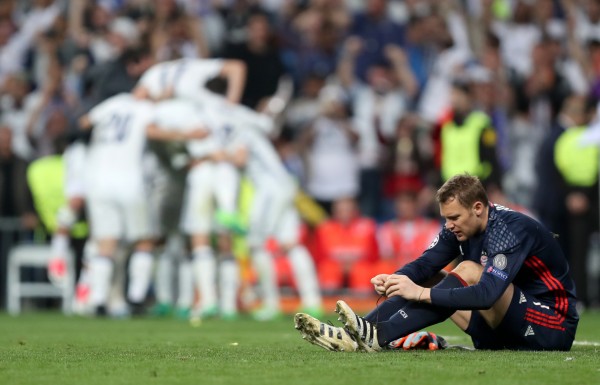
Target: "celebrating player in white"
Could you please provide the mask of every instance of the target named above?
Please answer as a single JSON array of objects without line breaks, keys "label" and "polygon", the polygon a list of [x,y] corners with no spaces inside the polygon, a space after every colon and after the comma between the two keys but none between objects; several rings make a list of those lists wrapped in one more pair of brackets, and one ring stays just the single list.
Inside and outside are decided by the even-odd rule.
[{"label": "celebrating player in white", "polygon": [[[265,248],[265,242],[271,237],[275,238],[283,249],[287,250],[297,283],[303,307],[310,312],[320,313],[321,298],[313,260],[305,247],[299,244],[299,217],[293,203],[297,188],[296,183],[287,171],[272,144],[252,122],[245,119],[238,123],[226,126],[231,131],[226,149],[229,159],[236,165],[244,169],[255,190],[250,217],[248,243],[252,250],[253,263],[260,277],[260,282],[263,299],[263,308],[254,315],[261,320],[273,319],[279,312],[279,295],[272,254]],[[234,110],[229,115],[235,115],[236,105],[221,105],[224,110]],[[209,111],[219,111],[215,107]]]},{"label": "celebrating player in white", "polygon": [[[237,169],[223,159],[220,133],[227,131],[223,130],[212,130],[212,135],[202,140],[189,141],[186,145],[188,153],[191,157],[191,168],[188,173],[181,226],[184,233],[190,237],[192,252],[192,269],[201,300],[194,312],[194,317],[204,317],[216,315],[219,311],[224,318],[235,317],[237,310],[236,302],[239,277],[237,264],[229,247],[222,247],[228,244],[228,234],[222,229],[216,229],[213,224],[215,203],[221,212],[230,216],[235,214],[239,178]],[[157,103],[155,125],[164,130],[181,130],[186,131],[201,126],[212,128],[224,124],[215,114],[207,114],[206,109],[187,99],[172,99]],[[210,235],[215,230],[219,230],[219,282],[220,302],[217,298],[217,259],[211,246]]]},{"label": "celebrating player in white", "polygon": [[150,218],[143,177],[142,161],[147,138],[159,140],[186,140],[206,136],[206,131],[197,130],[186,133],[161,131],[150,125],[153,118],[153,106],[150,102],[138,99],[130,94],[120,94],[106,100],[91,110],[90,113],[81,118],[80,123],[83,128],[94,128],[88,156],[88,209],[92,229],[91,234],[98,246],[98,255],[91,259],[89,269],[91,279],[90,286],[90,303],[101,313],[106,311],[106,304],[114,269],[113,261],[120,240],[135,243],[135,251],[131,257],[129,283],[127,295],[130,302],[140,304],[145,298],[149,284],[153,263],[152,252],[154,231]]}]

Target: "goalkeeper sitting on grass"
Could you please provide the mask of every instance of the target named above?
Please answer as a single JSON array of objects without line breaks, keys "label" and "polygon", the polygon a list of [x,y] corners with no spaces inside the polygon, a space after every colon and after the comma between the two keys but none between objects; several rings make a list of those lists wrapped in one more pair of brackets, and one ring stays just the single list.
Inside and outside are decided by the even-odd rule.
[{"label": "goalkeeper sitting on grass", "polygon": [[[579,318],[575,308],[576,302],[574,284],[568,274],[568,264],[553,234],[541,224],[528,216],[489,202],[486,192],[478,178],[468,175],[457,175],[448,180],[436,193],[441,215],[445,218],[445,226],[421,257],[392,274],[379,274],[371,280],[377,292],[388,298],[365,317],[358,316],[344,301],[337,301],[336,311],[344,327],[333,327],[301,312],[295,316],[295,326],[307,341],[332,351],[358,351],[375,352],[401,347],[407,349],[417,347],[434,349],[445,347],[444,341],[431,333],[414,333],[428,326],[439,323],[449,318],[462,330],[470,336],[476,349],[551,350],[570,350],[574,338]],[[458,256],[463,260],[451,273],[445,274],[441,269]]]}]

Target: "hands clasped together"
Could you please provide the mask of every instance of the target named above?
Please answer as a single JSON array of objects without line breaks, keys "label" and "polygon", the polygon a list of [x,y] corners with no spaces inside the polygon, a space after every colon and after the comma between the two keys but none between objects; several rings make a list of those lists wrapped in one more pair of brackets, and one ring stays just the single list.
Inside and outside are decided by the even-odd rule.
[{"label": "hands clasped together", "polygon": [[420,298],[425,288],[414,283],[411,279],[404,275],[391,274],[379,274],[371,279],[371,283],[373,284],[375,289],[378,294],[387,296],[388,297],[399,296],[407,300],[414,301],[420,301]]}]

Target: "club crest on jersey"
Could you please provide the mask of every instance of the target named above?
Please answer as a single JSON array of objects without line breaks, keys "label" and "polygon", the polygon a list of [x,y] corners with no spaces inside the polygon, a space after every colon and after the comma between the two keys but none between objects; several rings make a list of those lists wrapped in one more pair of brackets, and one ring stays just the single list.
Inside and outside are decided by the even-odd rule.
[{"label": "club crest on jersey", "polygon": [[427,250],[431,249],[436,246],[439,240],[439,233],[431,243],[427,249]]},{"label": "club crest on jersey", "polygon": [[480,257],[480,263],[483,267],[484,266],[486,265],[488,261],[488,257],[486,252],[484,251],[482,251],[482,253]]},{"label": "club crest on jersey", "polygon": [[494,267],[500,270],[504,270],[507,266],[507,257],[503,254],[499,254],[494,257],[493,262]]}]

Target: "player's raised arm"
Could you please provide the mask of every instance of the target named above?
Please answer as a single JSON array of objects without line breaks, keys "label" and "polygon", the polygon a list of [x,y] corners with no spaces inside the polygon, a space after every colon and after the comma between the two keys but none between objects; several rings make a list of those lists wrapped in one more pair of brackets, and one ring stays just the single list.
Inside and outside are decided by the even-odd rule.
[{"label": "player's raised arm", "polygon": [[91,119],[90,120],[89,114],[85,114],[78,119],[78,124],[79,128],[83,131],[88,131],[91,129],[93,125]]},{"label": "player's raised arm", "polygon": [[182,141],[198,139],[202,139],[206,137],[210,134],[209,130],[200,127],[196,129],[190,131],[186,131],[168,130],[161,127],[154,123],[150,123],[146,128],[146,135],[150,140],[165,141]]},{"label": "player's raised arm", "polygon": [[234,103],[239,103],[241,99],[245,86],[247,69],[245,63],[239,60],[224,60],[220,73],[220,75],[227,79],[227,85],[226,97],[229,102]]}]

